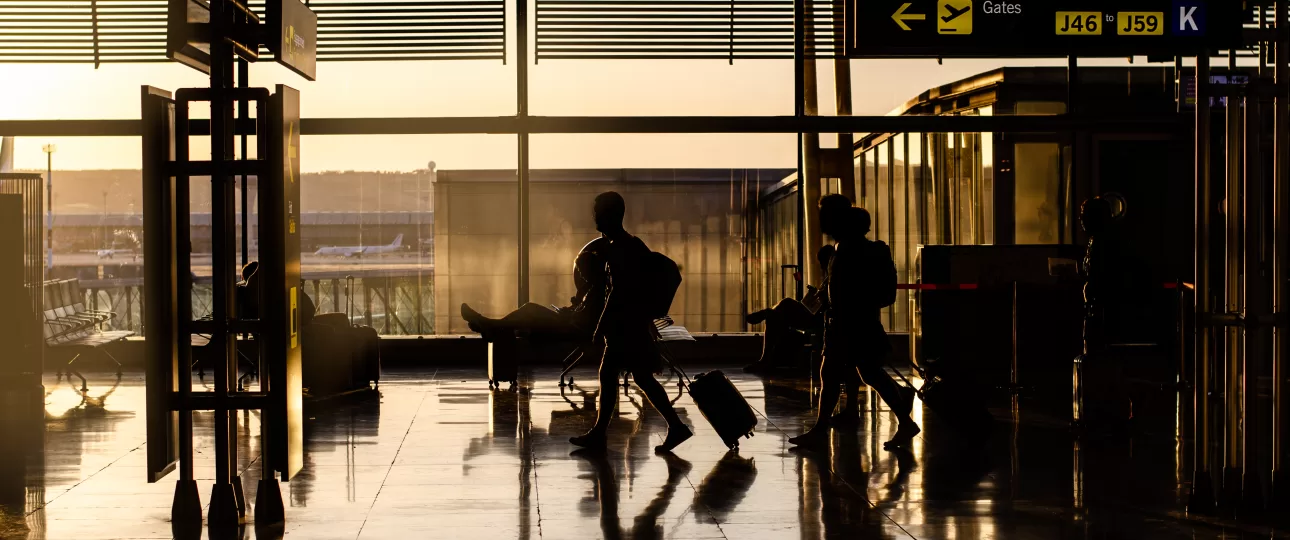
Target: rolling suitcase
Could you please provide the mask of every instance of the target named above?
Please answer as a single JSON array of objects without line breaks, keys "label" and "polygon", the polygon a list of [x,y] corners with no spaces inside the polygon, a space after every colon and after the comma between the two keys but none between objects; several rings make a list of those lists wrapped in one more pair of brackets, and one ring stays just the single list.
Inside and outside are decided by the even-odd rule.
[{"label": "rolling suitcase", "polygon": [[381,368],[380,349],[380,338],[376,330],[369,326],[359,325],[353,327],[353,334],[357,342],[355,346],[354,381],[359,388],[365,387],[370,383],[379,385]]},{"label": "rolling suitcase", "polygon": [[751,437],[757,424],[756,415],[738,390],[721,371],[715,371],[699,374],[688,385],[688,391],[701,413],[716,431],[728,448],[737,448],[741,437]]},{"label": "rolling suitcase", "polygon": [[488,376],[490,388],[501,388],[503,381],[508,382],[510,387],[515,387],[518,377],[517,340],[507,339],[488,343]]}]

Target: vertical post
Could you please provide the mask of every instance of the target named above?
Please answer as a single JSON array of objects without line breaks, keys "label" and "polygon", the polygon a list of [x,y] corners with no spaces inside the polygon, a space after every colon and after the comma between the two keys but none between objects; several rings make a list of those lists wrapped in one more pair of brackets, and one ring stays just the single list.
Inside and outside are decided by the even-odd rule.
[{"label": "vertical post", "polygon": [[[840,45],[835,50],[839,56],[834,60],[835,86],[835,100],[838,116],[852,116],[851,76],[849,59],[842,55]],[[839,163],[841,175],[840,179],[841,187],[841,193],[853,201],[857,201],[856,196],[854,167],[849,164]],[[839,160],[845,155],[848,162],[853,161],[854,149],[854,133],[837,133],[839,153]],[[836,31],[834,35],[839,35],[841,31]],[[838,9],[834,13],[841,13]]]},{"label": "vertical post", "polygon": [[[820,229],[818,202],[821,196],[821,149],[819,133],[805,133],[803,137],[802,168],[802,221],[805,237],[803,258],[800,262],[801,284],[821,282],[824,271],[814,257],[822,246],[823,238]],[[802,22],[803,28],[803,112],[805,117],[818,116],[818,78],[814,37],[814,15],[810,0],[803,0],[804,17]]]},{"label": "vertical post", "polygon": [[[173,256],[177,286],[175,297],[177,327],[175,340],[179,350],[177,368],[179,373],[176,399],[181,405],[179,417],[180,483],[192,483],[192,492],[196,491],[193,463],[192,428],[192,412],[185,404],[190,399],[192,374],[191,363],[192,302],[191,245],[190,195],[191,183],[187,172],[181,170],[182,174],[176,175],[173,200],[174,209],[173,214],[174,223]],[[187,102],[178,102],[175,111],[175,161],[180,167],[190,162],[189,145],[189,111]]]},{"label": "vertical post", "polygon": [[1211,280],[1210,235],[1212,206],[1211,199],[1210,149],[1209,58],[1207,52],[1197,57],[1195,79],[1196,94],[1195,115],[1195,301],[1196,330],[1195,361],[1196,374],[1193,389],[1196,425],[1193,433],[1195,444],[1193,481],[1187,509],[1192,513],[1204,513],[1213,511],[1213,484],[1210,475],[1210,414],[1209,399],[1211,362],[1213,357],[1211,316],[1214,304]]},{"label": "vertical post", "polygon": [[529,206],[530,184],[529,151],[528,101],[528,0],[516,0],[517,80],[517,115],[519,127],[517,135],[518,217],[518,292],[517,307],[526,303],[530,300],[529,281],[529,223],[530,217]]},{"label": "vertical post", "polygon": [[[1243,214],[1239,211],[1242,198],[1240,141],[1241,137],[1240,107],[1239,98],[1229,95],[1224,112],[1225,130],[1224,150],[1225,202],[1223,206],[1226,232],[1224,250],[1225,259],[1224,310],[1229,314],[1243,313],[1242,291],[1242,228]],[[1243,341],[1242,329],[1237,326],[1229,326],[1224,330],[1225,338],[1225,397],[1223,494],[1228,507],[1240,504],[1241,487],[1243,412],[1241,380]],[[1229,69],[1236,69],[1236,52],[1229,51]]]},{"label": "vertical post", "polygon": [[[805,34],[806,0],[794,0],[794,116],[799,119],[805,118],[806,83],[805,68],[806,63],[805,52]],[[797,268],[802,269],[806,261],[805,253],[806,227],[806,196],[805,191],[807,183],[805,179],[806,171],[806,163],[804,139],[805,135],[799,131],[797,138],[798,151],[796,205],[798,210],[796,248]],[[795,284],[795,298],[802,299],[804,292],[804,283],[799,279]]]},{"label": "vertical post", "polygon": [[[240,203],[241,213],[241,263],[244,267],[249,261],[249,222],[251,213],[249,207],[248,176],[244,174],[241,177],[241,199]],[[249,63],[243,59],[238,59],[238,75],[237,82],[239,88],[249,88]],[[246,99],[238,102],[239,112],[239,123],[246,125],[249,121],[249,107]],[[248,140],[247,133],[243,132],[240,136],[240,155],[242,160],[248,160]],[[267,134],[256,134],[261,137]],[[264,155],[257,158],[264,159]]]},{"label": "vertical post", "polygon": [[1260,147],[1263,131],[1261,98],[1248,94],[1244,97],[1243,140],[1242,148],[1244,195],[1241,201],[1244,233],[1243,243],[1245,276],[1242,290],[1245,318],[1254,323],[1246,327],[1244,339],[1244,376],[1242,393],[1245,418],[1244,422],[1242,498],[1247,507],[1261,508],[1264,500],[1263,488],[1265,471],[1260,471],[1260,452],[1267,452],[1259,447],[1258,434],[1266,425],[1259,403],[1257,389],[1266,338],[1268,334],[1262,324],[1268,312],[1267,292],[1263,284],[1268,274],[1262,255],[1264,214],[1264,177]]},{"label": "vertical post", "polygon": [[56,146],[52,144],[43,146],[43,150],[47,153],[46,200],[47,213],[46,226],[46,268],[52,270],[53,242],[53,223],[52,202],[53,198],[52,187],[52,153],[56,151]]},{"label": "vertical post", "polygon": [[[1073,129],[1068,135],[1070,139],[1070,151],[1069,176],[1062,185],[1061,199],[1067,203],[1071,203],[1069,195],[1078,184],[1079,164],[1079,155],[1078,142],[1081,134]],[[1067,115],[1073,117],[1077,115],[1080,108],[1079,99],[1079,81],[1078,60],[1076,56],[1069,56],[1068,62],[1067,104],[1066,109]],[[1059,216],[1059,243],[1064,243],[1077,237],[1071,229],[1068,221],[1069,217],[1068,204],[1058,204]]]},{"label": "vertical post", "polygon": [[[215,407],[213,413],[213,427],[215,438],[215,473],[208,516],[208,526],[212,531],[235,530],[239,521],[236,491],[232,483],[236,475],[236,462],[233,454],[236,434],[230,421],[235,421],[223,399],[231,390],[230,381],[236,378],[236,338],[228,329],[228,322],[235,316],[234,295],[234,263],[236,258],[231,230],[235,206],[228,164],[233,157],[233,111],[228,90],[233,84],[233,47],[222,37],[226,29],[220,22],[213,22],[210,44],[211,171],[210,181],[211,209],[213,325],[210,345],[215,353],[214,379]],[[222,0],[211,2],[211,21],[225,21],[227,4]]]},{"label": "vertical post", "polygon": [[1278,512],[1290,507],[1290,472],[1286,458],[1286,426],[1290,403],[1287,399],[1287,371],[1290,367],[1290,340],[1287,335],[1290,328],[1286,323],[1286,313],[1290,306],[1290,19],[1286,18],[1290,2],[1279,0],[1275,6],[1275,32],[1276,38],[1274,75],[1276,88],[1274,104],[1274,127],[1275,141],[1274,164],[1275,235],[1274,242],[1274,311],[1276,319],[1273,368],[1273,447],[1272,451],[1273,479],[1273,508]]}]

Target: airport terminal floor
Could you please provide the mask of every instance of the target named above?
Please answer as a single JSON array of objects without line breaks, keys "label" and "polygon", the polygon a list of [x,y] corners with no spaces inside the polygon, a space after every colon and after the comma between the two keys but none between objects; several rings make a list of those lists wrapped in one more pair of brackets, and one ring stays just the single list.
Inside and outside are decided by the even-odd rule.
[{"label": "airport terminal floor", "polygon": [[[792,451],[786,441],[812,423],[807,381],[765,379],[722,366],[760,416],[757,434],[730,453],[673,380],[666,384],[696,435],[670,456],[656,456],[652,447],[663,439],[665,425],[634,386],[621,398],[607,453],[574,452],[567,440],[595,421],[595,387],[559,388],[556,368],[537,368],[522,375],[519,391],[491,390],[480,369],[428,369],[387,371],[378,390],[312,403],[306,409],[304,470],[281,489],[287,506],[285,537],[303,539],[470,538],[665,538],[696,539],[937,538],[941,539],[1176,538],[1278,537],[1273,530],[1228,519],[1187,517],[1183,511],[1188,476],[1180,458],[1171,397],[1143,407],[1139,429],[1129,438],[1075,440],[1067,424],[1020,399],[1015,407],[993,409],[999,422],[985,447],[966,446],[945,423],[919,404],[915,416],[925,428],[908,451],[884,451],[882,443],[897,429],[893,414],[867,400],[859,427],[835,431],[829,454]],[[108,373],[86,373],[88,388],[47,375],[43,447],[16,448],[18,438],[5,437],[4,497],[0,501],[0,537],[38,539],[169,538],[173,479],[146,484],[143,374],[127,372],[120,379]],[[259,468],[258,413],[240,412],[239,463],[248,501],[254,501]],[[211,414],[195,414],[197,478],[211,478]],[[198,480],[204,503],[211,486]],[[589,369],[579,380],[595,381]],[[253,525],[242,536],[256,538]]]}]

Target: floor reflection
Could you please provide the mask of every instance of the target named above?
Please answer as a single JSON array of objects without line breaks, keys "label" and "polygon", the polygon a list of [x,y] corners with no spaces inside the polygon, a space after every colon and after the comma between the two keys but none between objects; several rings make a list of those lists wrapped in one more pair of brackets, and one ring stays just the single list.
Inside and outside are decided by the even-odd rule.
[{"label": "floor reflection", "polygon": [[[289,507],[285,537],[314,539],[421,538],[741,538],[809,540],[835,538],[1179,538],[1276,537],[1270,528],[1221,520],[1194,520],[1181,513],[1186,447],[1174,396],[1160,396],[1158,406],[1144,407],[1148,427],[1128,440],[1089,438],[1076,441],[1055,411],[1024,399],[996,412],[1001,424],[988,442],[971,446],[930,411],[918,411],[925,431],[906,451],[886,451],[881,444],[895,428],[893,417],[866,394],[860,426],[835,432],[828,453],[791,452],[784,440],[812,423],[809,383],[796,380],[766,380],[735,373],[731,379],[763,418],[757,435],[728,452],[686,395],[668,385],[679,411],[697,434],[673,455],[656,456],[652,447],[663,439],[667,425],[634,388],[620,394],[607,453],[573,452],[566,440],[594,424],[598,391],[595,387],[557,387],[557,371],[538,370],[521,380],[522,391],[490,390],[477,370],[387,373],[378,391],[307,406],[303,471],[281,489]],[[24,397],[5,396],[0,421],[0,539],[168,538],[173,476],[152,485],[145,482],[144,386],[141,375],[87,375],[87,385],[47,379],[44,392]],[[259,413],[238,413],[238,468],[251,501],[259,474]],[[199,492],[208,498],[213,467],[211,413],[194,414]],[[257,538],[253,508],[243,537]]]}]

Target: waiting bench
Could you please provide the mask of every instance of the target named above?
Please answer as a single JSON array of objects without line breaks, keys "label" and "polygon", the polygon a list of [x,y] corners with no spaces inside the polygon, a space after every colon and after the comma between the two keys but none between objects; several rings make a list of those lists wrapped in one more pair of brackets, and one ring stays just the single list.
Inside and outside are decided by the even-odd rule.
[{"label": "waiting bench", "polygon": [[[117,373],[121,374],[121,363],[102,346],[121,341],[135,334],[130,331],[103,331],[100,326],[113,318],[114,313],[87,309],[84,303],[84,295],[80,287],[79,279],[47,280],[42,285],[43,301],[44,339],[47,346],[53,348],[86,348],[100,351],[117,365]],[[78,352],[66,364],[69,374],[78,374],[69,367],[84,353]],[[61,378],[63,371],[61,367],[57,374]]]}]

